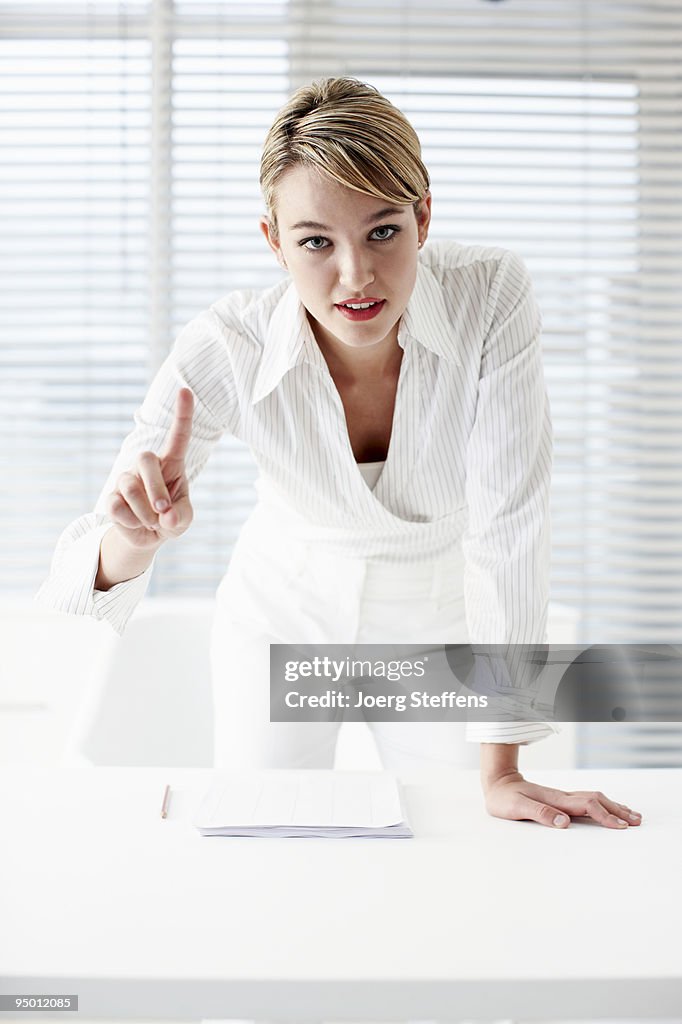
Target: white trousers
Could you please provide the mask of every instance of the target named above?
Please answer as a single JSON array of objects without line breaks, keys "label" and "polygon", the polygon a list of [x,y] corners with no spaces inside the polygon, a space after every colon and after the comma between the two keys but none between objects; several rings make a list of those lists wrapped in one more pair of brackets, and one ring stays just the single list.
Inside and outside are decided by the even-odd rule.
[{"label": "white trousers", "polygon": [[[269,643],[331,644],[398,643],[413,646],[468,642],[462,583],[463,561],[460,547],[432,560],[407,563],[341,557],[328,552],[320,544],[295,537],[266,506],[258,506],[242,530],[227,573],[218,590],[211,645],[215,730],[214,735],[215,767],[229,770],[272,768],[333,768],[339,722],[270,722]],[[440,771],[477,765],[478,745],[465,742],[463,722],[368,722],[383,765],[404,781],[420,781]]]}]

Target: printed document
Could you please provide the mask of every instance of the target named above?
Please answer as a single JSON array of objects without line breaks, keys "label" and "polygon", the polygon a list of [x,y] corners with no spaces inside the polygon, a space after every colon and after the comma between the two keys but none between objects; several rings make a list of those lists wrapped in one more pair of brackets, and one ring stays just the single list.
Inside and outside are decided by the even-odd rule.
[{"label": "printed document", "polygon": [[412,838],[413,834],[406,820],[400,787],[396,778],[389,772],[352,772],[328,770],[265,770],[260,772],[230,773],[217,771],[192,823],[204,836],[245,836],[351,838]]}]

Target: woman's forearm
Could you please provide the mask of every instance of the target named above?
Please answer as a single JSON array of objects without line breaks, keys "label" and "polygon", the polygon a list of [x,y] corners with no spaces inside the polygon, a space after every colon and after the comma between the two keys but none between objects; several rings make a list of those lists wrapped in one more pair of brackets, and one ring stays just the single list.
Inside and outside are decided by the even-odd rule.
[{"label": "woman's forearm", "polygon": [[519,744],[507,744],[481,743],[480,748],[480,762],[481,782],[484,790],[488,788],[491,784],[503,777],[518,774],[518,758]]},{"label": "woman's forearm", "polygon": [[102,537],[98,569],[94,585],[94,590],[107,591],[117,584],[141,575],[149,566],[163,541],[145,548],[135,548],[125,541],[115,525]]}]

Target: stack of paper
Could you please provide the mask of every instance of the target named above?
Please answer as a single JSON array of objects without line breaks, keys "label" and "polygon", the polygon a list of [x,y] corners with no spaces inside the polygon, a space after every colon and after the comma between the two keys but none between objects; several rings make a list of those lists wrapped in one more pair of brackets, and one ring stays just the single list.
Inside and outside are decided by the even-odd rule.
[{"label": "stack of paper", "polygon": [[413,834],[406,821],[398,781],[388,772],[338,772],[331,770],[272,770],[240,774],[217,773],[196,814],[193,823],[202,835],[341,838],[359,837],[374,838],[412,838]]}]

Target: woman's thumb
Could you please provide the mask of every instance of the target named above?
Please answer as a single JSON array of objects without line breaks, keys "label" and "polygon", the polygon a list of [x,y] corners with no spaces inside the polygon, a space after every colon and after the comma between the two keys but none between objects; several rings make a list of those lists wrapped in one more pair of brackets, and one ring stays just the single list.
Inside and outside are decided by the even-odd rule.
[{"label": "woman's thumb", "polygon": [[191,524],[193,516],[193,512],[191,504],[188,497],[182,497],[174,501],[168,510],[159,515],[159,523],[162,528],[173,531],[184,530]]}]

